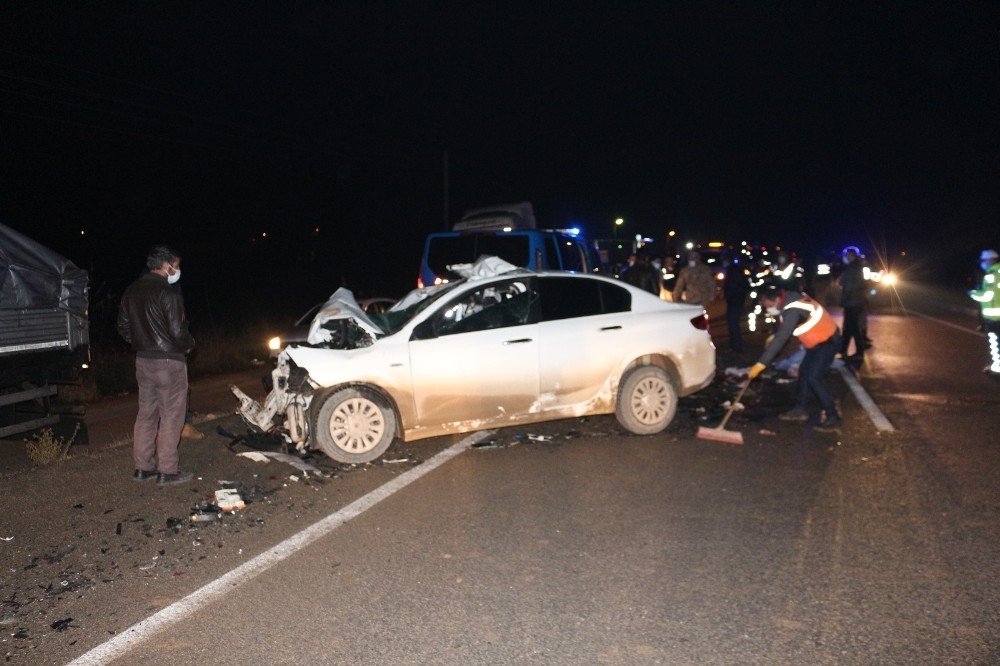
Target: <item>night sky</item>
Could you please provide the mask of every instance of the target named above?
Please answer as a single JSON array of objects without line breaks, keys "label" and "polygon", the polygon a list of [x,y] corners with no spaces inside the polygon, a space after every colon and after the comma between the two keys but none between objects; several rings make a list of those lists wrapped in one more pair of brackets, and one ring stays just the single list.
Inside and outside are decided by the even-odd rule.
[{"label": "night sky", "polygon": [[0,7],[0,220],[53,247],[92,272],[96,291],[112,297],[139,272],[148,246],[165,240],[185,255],[183,284],[193,316],[255,315],[308,305],[345,283],[361,294],[400,295],[415,285],[423,236],[444,227],[443,156],[449,154],[449,218],[467,209],[501,202],[532,201],[544,226],[581,226],[593,237],[610,235],[613,218],[624,217],[625,231],[661,239],[669,228],[695,240],[749,240],[792,247],[807,255],[855,242],[871,253],[909,251],[928,272],[960,277],[985,245],[1000,246],[998,112],[1000,23],[997,3],[531,3],[519,8],[515,3],[85,3],[7,2]]}]

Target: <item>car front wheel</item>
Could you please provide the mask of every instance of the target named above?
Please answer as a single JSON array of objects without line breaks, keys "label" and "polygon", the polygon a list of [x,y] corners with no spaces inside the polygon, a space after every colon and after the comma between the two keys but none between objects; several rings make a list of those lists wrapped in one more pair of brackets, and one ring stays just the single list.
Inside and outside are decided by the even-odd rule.
[{"label": "car front wheel", "polygon": [[646,435],[659,433],[671,423],[676,413],[678,399],[676,391],[665,371],[657,366],[641,366],[634,369],[628,373],[622,382],[616,407],[616,418],[625,429],[635,434]]},{"label": "car front wheel", "polygon": [[315,440],[324,453],[338,462],[355,464],[369,462],[379,457],[388,449],[396,434],[396,421],[392,410],[384,398],[375,392],[352,387],[334,391],[323,399],[317,410],[313,429]]}]

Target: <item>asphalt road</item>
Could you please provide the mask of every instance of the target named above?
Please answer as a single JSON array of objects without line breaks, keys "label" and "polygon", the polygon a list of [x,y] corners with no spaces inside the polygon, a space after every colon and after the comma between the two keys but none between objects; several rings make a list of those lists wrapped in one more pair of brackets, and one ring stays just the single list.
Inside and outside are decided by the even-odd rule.
[{"label": "asphalt road", "polygon": [[[325,517],[406,477],[460,440],[442,438],[401,446],[386,457],[404,462],[349,468],[320,464],[329,478],[290,480],[291,467],[236,458],[219,434],[183,447],[181,456],[203,476],[189,487],[162,489],[130,481],[127,451],[115,448],[6,478],[0,535],[16,537],[1,543],[4,654],[17,663],[61,663],[97,648],[122,664],[285,663],[996,663],[1000,657],[998,598],[1000,385],[981,375],[986,345],[960,298],[912,287],[869,323],[875,347],[858,371],[861,382],[897,430],[881,436],[835,372],[829,378],[846,418],[842,434],[825,434],[775,418],[789,405],[791,386],[776,376],[754,389],[729,427],[743,431],[747,444],[737,447],[696,439],[695,428],[718,420],[718,403],[737,386],[721,381],[703,395],[685,400],[676,423],[658,437],[629,437],[611,417],[567,420],[486,436],[500,447],[465,450],[252,577],[227,579],[211,600],[171,605]],[[167,525],[214,489],[221,477],[256,486],[255,503],[209,526]],[[138,631],[128,650],[100,646],[163,609],[174,621],[157,632]],[[546,443],[525,439],[528,433],[552,436]]]}]

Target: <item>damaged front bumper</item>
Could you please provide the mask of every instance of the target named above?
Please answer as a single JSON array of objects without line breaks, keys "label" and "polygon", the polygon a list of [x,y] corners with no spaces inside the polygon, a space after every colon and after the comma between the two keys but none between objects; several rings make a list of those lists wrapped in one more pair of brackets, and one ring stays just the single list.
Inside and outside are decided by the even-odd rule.
[{"label": "damaged front bumper", "polygon": [[238,412],[246,423],[251,427],[262,432],[275,432],[282,435],[285,440],[301,451],[307,447],[310,435],[306,412],[312,399],[315,388],[310,381],[306,371],[295,364],[284,351],[278,357],[276,366],[271,375],[273,387],[262,404],[249,396],[235,385],[230,385],[230,389],[240,403]]}]

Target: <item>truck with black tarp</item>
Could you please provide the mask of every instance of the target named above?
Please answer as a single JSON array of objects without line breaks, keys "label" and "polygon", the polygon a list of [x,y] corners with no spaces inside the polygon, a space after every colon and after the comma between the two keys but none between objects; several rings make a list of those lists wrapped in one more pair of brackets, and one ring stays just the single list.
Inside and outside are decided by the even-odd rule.
[{"label": "truck with black tarp", "polygon": [[0,223],[0,438],[54,424],[60,419],[51,409],[50,400],[56,393],[58,384],[76,382],[89,359],[88,293],[89,279],[87,272],[52,250]]}]

